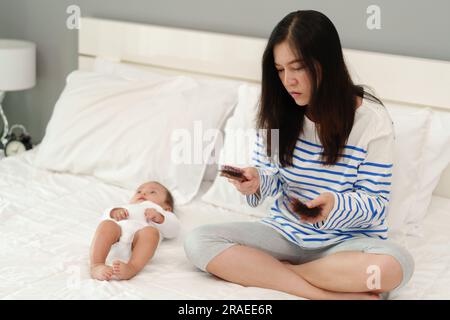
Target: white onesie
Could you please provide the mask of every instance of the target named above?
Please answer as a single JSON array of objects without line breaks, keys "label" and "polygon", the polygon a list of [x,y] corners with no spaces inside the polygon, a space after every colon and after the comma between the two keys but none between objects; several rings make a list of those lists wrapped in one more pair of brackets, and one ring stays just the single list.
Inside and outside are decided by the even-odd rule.
[{"label": "white onesie", "polygon": [[[152,226],[159,230],[160,234],[160,241],[164,238],[173,238],[177,236],[179,232],[180,226],[179,220],[174,213],[165,210],[155,203],[150,201],[145,201],[135,204],[128,204],[111,207],[105,210],[102,216],[102,220],[110,220],[116,222],[121,228],[121,235],[119,243],[129,245],[133,242],[134,235],[137,231],[147,226]],[[155,209],[164,216],[164,221],[159,224],[152,221],[146,222],[145,209],[153,208]],[[129,214],[128,218],[120,221],[116,221],[110,217],[110,211],[115,208],[123,208],[127,210]]]}]

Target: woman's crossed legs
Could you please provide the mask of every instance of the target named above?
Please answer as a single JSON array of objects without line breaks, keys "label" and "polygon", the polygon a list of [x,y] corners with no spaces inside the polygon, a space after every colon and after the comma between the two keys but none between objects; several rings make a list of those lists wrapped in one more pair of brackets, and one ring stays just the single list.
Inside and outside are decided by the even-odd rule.
[{"label": "woman's crossed legs", "polygon": [[377,293],[389,291],[406,283],[412,274],[413,264],[412,259],[407,252],[389,241],[366,238],[354,239],[321,249],[307,250],[293,244],[273,229],[259,222],[236,222],[224,224],[208,225],[197,228],[188,235],[185,242],[185,250],[188,257],[197,267],[228,281],[246,286],[252,286],[272,289],[311,299],[375,299],[379,297]]}]

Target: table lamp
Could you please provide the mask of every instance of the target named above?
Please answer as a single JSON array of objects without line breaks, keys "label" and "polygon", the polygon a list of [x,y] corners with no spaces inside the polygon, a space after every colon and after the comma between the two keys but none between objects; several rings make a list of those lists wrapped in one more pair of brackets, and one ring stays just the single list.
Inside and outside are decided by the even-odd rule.
[{"label": "table lamp", "polygon": [[9,127],[7,119],[3,111],[2,102],[6,91],[14,91],[32,88],[35,84],[36,80],[36,45],[32,42],[7,39],[0,39],[0,114],[3,124],[3,130],[0,141],[4,147],[7,142],[7,136],[9,131]]}]

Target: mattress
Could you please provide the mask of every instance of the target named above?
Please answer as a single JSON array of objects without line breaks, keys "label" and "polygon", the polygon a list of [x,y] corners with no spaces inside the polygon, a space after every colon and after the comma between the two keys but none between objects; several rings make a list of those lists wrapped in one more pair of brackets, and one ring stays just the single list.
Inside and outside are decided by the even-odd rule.
[{"label": "mattress", "polygon": [[[202,224],[235,221],[250,221],[254,218],[207,204],[199,200],[211,183],[204,182],[198,195],[191,203],[177,208],[177,214],[181,221],[182,227],[180,236],[176,239],[163,241],[150,263],[135,277],[128,281],[118,281],[102,282],[91,279],[89,275],[89,246],[103,209],[114,203],[127,202],[134,191],[107,184],[93,177],[51,172],[33,166],[34,150],[18,156],[0,160],[0,299],[198,299],[300,299],[294,296],[272,290],[242,286],[224,281],[197,269],[187,260],[183,250],[183,239],[190,230]],[[409,248],[416,260],[416,271],[409,285],[390,297],[393,299],[450,299],[450,251],[447,246],[450,241],[450,199],[434,197],[428,215],[423,224],[421,237],[402,237],[395,240]]]}]

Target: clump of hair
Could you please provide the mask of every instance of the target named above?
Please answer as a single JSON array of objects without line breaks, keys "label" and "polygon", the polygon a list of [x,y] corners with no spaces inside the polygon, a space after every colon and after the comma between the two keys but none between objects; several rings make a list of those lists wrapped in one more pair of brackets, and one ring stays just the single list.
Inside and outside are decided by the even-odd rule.
[{"label": "clump of hair", "polygon": [[318,207],[310,208],[306,206],[303,202],[296,198],[291,198],[290,200],[293,211],[301,217],[313,218],[317,217],[320,213],[320,208]]}]

